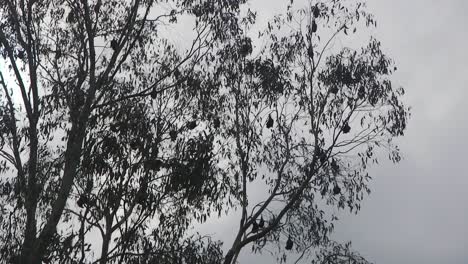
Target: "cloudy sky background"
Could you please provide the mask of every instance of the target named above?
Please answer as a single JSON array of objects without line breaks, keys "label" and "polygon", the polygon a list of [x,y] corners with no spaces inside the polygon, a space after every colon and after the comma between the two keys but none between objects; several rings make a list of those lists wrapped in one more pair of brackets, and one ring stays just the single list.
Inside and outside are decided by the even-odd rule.
[{"label": "cloudy sky background", "polygon": [[[354,248],[370,261],[381,264],[447,263],[454,264],[468,264],[468,197],[466,193],[468,182],[465,166],[468,161],[468,140],[466,136],[468,128],[467,105],[468,57],[467,49],[468,0],[434,0],[368,0],[368,8],[376,17],[379,27],[373,32],[382,43],[387,54],[394,58],[399,69],[394,76],[394,83],[406,88],[405,100],[413,109],[406,136],[398,140],[405,159],[396,165],[386,161],[370,170],[374,179],[371,184],[372,192],[363,203],[361,212],[357,215],[342,214],[341,219],[337,224],[334,239],[341,241],[352,240]],[[258,12],[260,21],[282,11],[285,0],[251,0],[249,5]],[[267,255],[254,257],[246,247],[240,259],[241,263],[274,263],[274,259]],[[231,238],[234,219],[230,220],[225,218],[218,222],[216,235],[221,238]]]}]

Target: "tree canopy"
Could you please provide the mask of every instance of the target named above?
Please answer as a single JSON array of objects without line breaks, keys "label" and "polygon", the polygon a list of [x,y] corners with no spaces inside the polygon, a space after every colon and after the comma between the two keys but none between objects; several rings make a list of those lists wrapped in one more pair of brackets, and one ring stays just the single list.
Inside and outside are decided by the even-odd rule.
[{"label": "tree canopy", "polygon": [[[392,59],[385,55],[378,40],[371,36],[367,43],[357,48],[335,44],[377,23],[361,1],[312,1],[299,9],[290,2],[284,13],[274,17],[258,35],[255,30],[257,14],[245,6],[246,1],[146,0],[68,0],[0,0],[0,52],[3,58],[0,76],[0,259],[10,263],[235,263],[241,250],[248,246],[255,252],[268,248],[284,263],[290,250],[298,261],[311,257],[314,263],[368,263],[346,243],[342,244],[329,239],[337,219],[325,209],[335,207],[356,212],[369,188],[368,166],[379,161],[386,154],[391,161],[400,162],[400,151],[392,139],[404,135],[410,109],[401,101],[405,90],[392,84],[391,77],[396,68]],[[193,230],[194,223],[206,224],[207,219],[235,212],[240,212],[235,240],[219,241]],[[176,33],[186,41],[179,44]],[[189,25],[190,30],[180,28]]]}]

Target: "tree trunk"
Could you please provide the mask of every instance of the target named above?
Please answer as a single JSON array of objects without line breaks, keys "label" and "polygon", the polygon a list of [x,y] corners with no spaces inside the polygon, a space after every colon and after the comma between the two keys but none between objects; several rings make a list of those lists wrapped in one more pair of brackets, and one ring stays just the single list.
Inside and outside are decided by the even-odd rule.
[{"label": "tree trunk", "polygon": [[42,231],[34,244],[34,251],[32,252],[33,256],[31,256],[32,262],[28,262],[28,264],[41,264],[41,260],[47,252],[47,249],[50,245],[51,240],[55,234],[57,226],[61,217],[73,185],[80,159],[83,141],[85,132],[84,125],[87,119],[84,118],[85,121],[78,125],[72,125],[70,132],[67,148],[65,155],[65,160],[64,171],[61,186],[56,199],[53,204],[51,213]]},{"label": "tree trunk", "polygon": [[227,264],[231,264],[232,261],[234,256],[234,252],[231,248],[226,255],[224,259],[224,262],[222,263]]},{"label": "tree trunk", "polygon": [[106,230],[103,238],[103,242],[101,250],[101,257],[99,263],[102,264],[108,263],[107,262],[109,248],[109,244],[112,236],[112,230],[113,220],[112,213],[107,210],[106,208],[105,213]]},{"label": "tree trunk", "polygon": [[99,262],[100,264],[104,264],[107,263],[108,253],[109,249],[109,245],[111,238],[111,233],[109,232],[107,232],[103,238],[103,243],[101,251],[101,257]]},{"label": "tree trunk", "polygon": [[20,192],[24,192],[25,201],[26,217],[25,232],[20,261],[20,263],[40,263],[40,260],[34,258],[35,244],[37,239],[36,235],[37,231],[37,226],[36,214],[38,198],[38,189],[36,177],[37,175],[37,157],[38,141],[35,129],[36,126],[35,122],[31,121],[30,136],[31,134],[30,143],[30,152],[27,178],[27,182],[23,182],[22,188],[27,188],[24,190],[20,190]]}]

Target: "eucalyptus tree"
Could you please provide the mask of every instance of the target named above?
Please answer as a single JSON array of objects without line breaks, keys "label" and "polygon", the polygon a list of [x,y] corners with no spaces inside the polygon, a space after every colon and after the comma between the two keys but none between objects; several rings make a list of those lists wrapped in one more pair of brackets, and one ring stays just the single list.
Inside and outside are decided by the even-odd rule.
[{"label": "eucalyptus tree", "polygon": [[[279,261],[286,261],[285,249],[295,251],[300,259],[313,255],[317,263],[367,262],[347,245],[329,240],[336,218],[326,213],[328,207],[336,207],[357,212],[368,188],[368,164],[378,162],[383,150],[394,163],[401,159],[393,139],[403,135],[410,110],[401,102],[404,90],[393,86],[390,77],[395,69],[393,61],[383,53],[379,42],[374,38],[359,48],[341,47],[348,37],[377,24],[362,2],[344,1],[313,1],[305,8],[297,10],[289,6],[285,15],[275,17],[257,37],[252,34],[257,13],[241,6],[246,1],[179,1],[125,0],[22,1],[0,0],[0,50],[6,63],[0,74],[0,119],[1,172],[0,257],[13,263],[235,263],[242,249],[251,244],[253,251],[276,247]],[[230,213],[236,208],[240,210],[239,228],[234,241],[217,241],[189,230],[193,222]],[[193,30],[177,30],[179,25],[193,25]],[[176,36],[181,36],[187,46],[180,47]],[[222,252],[222,242],[229,248]]]},{"label": "eucalyptus tree", "polygon": [[[198,112],[217,91],[216,80],[210,77],[206,61],[219,44],[229,40],[240,31],[238,19],[241,1],[215,1],[95,0],[0,0],[0,50],[4,63],[0,75],[0,123],[1,171],[0,259],[14,263],[117,263],[131,263],[157,259],[162,263],[177,263],[189,259],[203,263],[216,263],[222,256],[218,243],[202,236],[188,234],[186,230],[193,220],[204,221],[212,211],[221,211],[228,181],[217,171],[212,152],[213,134],[193,132],[203,123],[217,123],[214,114]],[[174,32],[180,19],[191,24],[192,30]],[[178,34],[188,45],[182,47],[173,34]]]},{"label": "eucalyptus tree", "polygon": [[[368,166],[388,157],[391,162],[400,162],[400,151],[393,139],[404,135],[410,110],[403,102],[404,88],[392,85],[391,76],[396,69],[394,61],[382,52],[381,43],[368,32],[378,25],[362,1],[328,1],[309,1],[306,7],[297,9],[291,4],[284,15],[276,16],[258,36],[246,34],[239,35],[238,40],[225,45],[218,57],[220,77],[225,88],[223,138],[234,146],[224,150],[229,159],[226,169],[233,176],[238,209],[241,213],[237,234],[225,255],[224,264],[236,263],[240,251],[248,245],[255,252],[263,249],[274,250],[279,262],[286,262],[286,251],[296,252],[299,261],[310,255],[316,263],[368,263],[351,249],[349,244],[337,244],[330,239],[337,217],[331,213],[333,208],[344,209],[357,213],[365,194],[370,192]],[[369,40],[361,45],[363,35]]]}]

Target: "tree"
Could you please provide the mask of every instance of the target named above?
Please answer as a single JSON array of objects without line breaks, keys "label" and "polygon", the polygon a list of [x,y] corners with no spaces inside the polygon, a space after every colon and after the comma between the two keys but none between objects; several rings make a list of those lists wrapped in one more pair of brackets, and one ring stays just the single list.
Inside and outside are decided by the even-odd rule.
[{"label": "tree", "polygon": [[[213,1],[175,0],[166,2],[133,0],[23,1],[0,0],[0,51],[7,62],[6,70],[0,72],[0,171],[4,176],[1,182],[0,242],[0,258],[15,263],[167,263],[234,263],[243,248],[251,244],[255,252],[277,244],[279,261],[285,261],[284,248],[301,253],[299,258],[315,254],[317,263],[352,261],[365,264],[365,259],[350,250],[350,244],[338,244],[329,240],[336,216],[329,222],[322,203],[358,212],[369,178],[366,171],[369,162],[377,162],[376,149],[386,149],[392,162],[400,161],[399,151],[391,139],[403,135],[410,110],[402,104],[403,89],[393,87],[389,77],[393,71],[393,62],[382,52],[378,41],[373,39],[359,50],[332,47],[333,40],[340,36],[355,33],[354,27],[374,26],[375,22],[361,2],[345,6],[339,0],[320,2],[298,11],[289,6],[285,15],[276,17],[260,35],[259,41],[248,35],[256,17],[255,13],[240,7],[246,1]],[[194,221],[204,223],[207,218],[230,212],[236,208],[240,209],[239,229],[227,252],[222,253],[221,242],[188,230]],[[194,20],[194,40],[186,50],[175,47],[172,35],[162,32],[180,20]],[[257,202],[249,191],[260,186],[267,189],[266,198]],[[257,53],[254,49],[262,40],[268,44]],[[100,243],[92,243],[99,236]]]},{"label": "tree", "polygon": [[[192,220],[205,221],[211,210],[219,211],[226,192],[224,180],[217,171],[212,153],[212,135],[189,133],[202,121],[211,120],[211,116],[198,114],[198,103],[209,104],[210,93],[215,93],[215,80],[209,78],[209,71],[202,63],[217,46],[239,31],[237,20],[241,1],[172,1],[168,3],[135,0],[25,1],[1,0],[0,5],[0,50],[7,64],[0,75],[1,95],[1,156],[2,188],[1,241],[0,258],[15,263],[65,262],[69,263],[96,262],[129,262],[148,261],[156,258],[165,263],[176,263],[188,258],[201,263],[213,263],[222,256],[217,242],[185,232]],[[168,25],[189,17],[194,19],[194,40],[186,50],[180,50],[160,32]],[[99,250],[91,249],[91,238],[97,234],[103,239]]]},{"label": "tree", "polygon": [[[393,61],[383,53],[380,42],[371,36],[369,43],[357,49],[347,47],[339,48],[332,44],[339,38],[343,42],[347,35],[356,34],[358,27],[370,27],[377,26],[373,16],[366,11],[364,2],[347,3],[341,1],[319,1],[297,11],[290,5],[285,15],[276,17],[260,35],[266,43],[256,56],[250,55],[251,48],[238,41],[233,45],[226,45],[220,59],[223,63],[217,71],[222,72],[223,85],[227,88],[225,110],[229,123],[223,136],[231,141],[235,149],[227,150],[230,160],[228,170],[236,177],[240,216],[238,233],[224,259],[225,264],[235,263],[240,252],[246,245],[251,245],[254,252],[276,244],[279,262],[287,261],[285,251],[292,250],[300,255],[299,259],[309,255],[315,255],[317,263],[368,263],[350,250],[350,244],[338,245],[329,238],[338,217],[325,213],[326,204],[357,213],[365,193],[369,192],[367,167],[382,158],[378,150],[387,150],[389,159],[394,162],[400,161],[399,149],[393,142],[394,138],[404,134],[410,109],[400,100],[405,90],[393,87],[389,76],[396,70]],[[266,189],[264,196],[258,199],[258,189]],[[328,250],[331,254],[317,254],[318,249]]]}]

